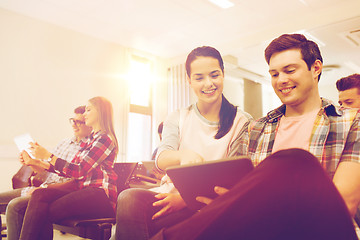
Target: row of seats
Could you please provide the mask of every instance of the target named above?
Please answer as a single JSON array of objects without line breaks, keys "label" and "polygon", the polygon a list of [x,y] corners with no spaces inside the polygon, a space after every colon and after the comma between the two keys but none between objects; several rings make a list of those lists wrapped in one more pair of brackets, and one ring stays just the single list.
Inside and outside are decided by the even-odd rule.
[{"label": "row of seats", "polygon": [[[96,240],[106,240],[110,239],[112,226],[117,222],[115,218],[87,219],[72,218],[54,224],[54,229],[58,230],[64,233],[69,233],[84,238]],[[159,185],[159,180],[152,178],[151,167],[147,166],[147,170],[144,166],[144,164],[132,163],[115,163],[114,168],[119,177],[117,185],[119,190],[119,192],[130,187],[142,187],[147,188],[154,187]],[[5,214],[7,204],[0,204],[0,213]],[[355,220],[360,227],[360,216],[356,216]],[[1,230],[7,229],[5,225],[1,223],[1,217],[0,219],[0,225],[2,226]],[[0,239],[7,236],[3,233],[2,233]],[[13,184],[13,187],[19,187],[19,184]],[[147,163],[151,166],[153,164]]]},{"label": "row of seats", "polygon": [[[73,219],[67,219],[60,222],[54,224],[54,229],[58,230],[64,233],[68,233],[84,238],[98,240],[106,240],[110,239],[112,226],[117,222],[115,218],[87,219],[71,218]],[[151,177],[151,168],[147,167],[148,169],[144,168],[145,164],[131,163],[115,163],[114,168],[115,171],[118,175],[117,185],[119,192],[127,188],[132,187],[142,187],[147,188],[154,187],[159,185],[159,181],[156,179]],[[5,213],[7,204],[0,204],[0,213],[3,214]],[[0,239],[7,235],[2,233]],[[146,164],[150,165],[149,166],[153,165],[151,162]],[[13,183],[13,187],[16,187]],[[1,218],[0,223],[1,225]]]}]

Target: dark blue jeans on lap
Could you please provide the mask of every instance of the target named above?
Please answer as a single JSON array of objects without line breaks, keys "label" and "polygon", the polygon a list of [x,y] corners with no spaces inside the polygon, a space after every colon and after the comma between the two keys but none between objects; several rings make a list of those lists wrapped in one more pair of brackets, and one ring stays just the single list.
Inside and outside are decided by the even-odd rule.
[{"label": "dark blue jeans on lap", "polygon": [[57,189],[49,188],[35,190],[32,194],[26,211],[20,236],[20,240],[40,239],[42,240],[53,239],[53,232],[52,223],[74,217],[83,218],[95,218],[114,217],[115,213],[105,192],[103,189],[90,187],[86,187],[82,189],[70,192]]},{"label": "dark blue jeans on lap", "polygon": [[153,207],[152,204],[159,200],[154,197],[157,193],[145,189],[137,188],[125,190],[119,194],[117,204],[116,221],[116,232],[115,239],[118,240],[144,240],[148,239],[162,228],[174,225],[190,217],[195,212],[187,208],[168,214],[154,220],[151,219],[154,214],[162,208],[160,207]]}]

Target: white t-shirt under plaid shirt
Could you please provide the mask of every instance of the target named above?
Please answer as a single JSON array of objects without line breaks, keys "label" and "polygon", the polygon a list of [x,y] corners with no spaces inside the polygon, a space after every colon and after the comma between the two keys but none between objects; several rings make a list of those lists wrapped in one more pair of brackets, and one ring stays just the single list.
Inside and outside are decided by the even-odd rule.
[{"label": "white t-shirt under plaid shirt", "polygon": [[[74,137],[70,139],[65,139],[58,144],[52,152],[55,156],[65,160],[69,162],[74,158],[76,154],[80,149],[80,145],[85,139],[82,140],[78,142],[74,141],[77,139]],[[49,173],[49,175],[45,181],[39,186],[45,188],[50,184],[64,182],[68,180],[68,178],[62,177],[55,173]],[[30,189],[34,188],[33,186],[31,187],[27,187],[22,190],[21,195],[25,196]]]}]

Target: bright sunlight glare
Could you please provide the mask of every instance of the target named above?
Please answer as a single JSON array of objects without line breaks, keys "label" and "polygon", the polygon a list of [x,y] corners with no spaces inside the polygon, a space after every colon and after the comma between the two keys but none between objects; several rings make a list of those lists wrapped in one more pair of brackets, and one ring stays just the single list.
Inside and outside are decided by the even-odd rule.
[{"label": "bright sunlight glare", "polygon": [[151,72],[150,65],[149,63],[145,63],[134,60],[133,61],[132,59],[129,73],[128,78],[130,89],[130,103],[132,104],[144,106],[149,106],[150,94],[151,84],[152,80],[152,76]]}]

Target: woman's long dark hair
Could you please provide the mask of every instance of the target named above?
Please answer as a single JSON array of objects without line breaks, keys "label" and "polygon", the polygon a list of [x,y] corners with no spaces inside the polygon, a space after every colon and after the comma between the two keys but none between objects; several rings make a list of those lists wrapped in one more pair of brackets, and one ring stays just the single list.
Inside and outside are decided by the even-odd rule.
[{"label": "woman's long dark hair", "polygon": [[[232,104],[222,95],[222,102],[220,111],[219,116],[220,121],[219,122],[219,128],[214,138],[219,139],[226,135],[230,130],[233,124],[237,111],[237,107]],[[217,59],[220,67],[224,74],[224,67],[223,60],[218,50],[212,47],[206,46],[198,47],[191,51],[187,57],[185,65],[186,71],[189,79],[191,75],[191,63],[199,57],[211,57]]]}]

